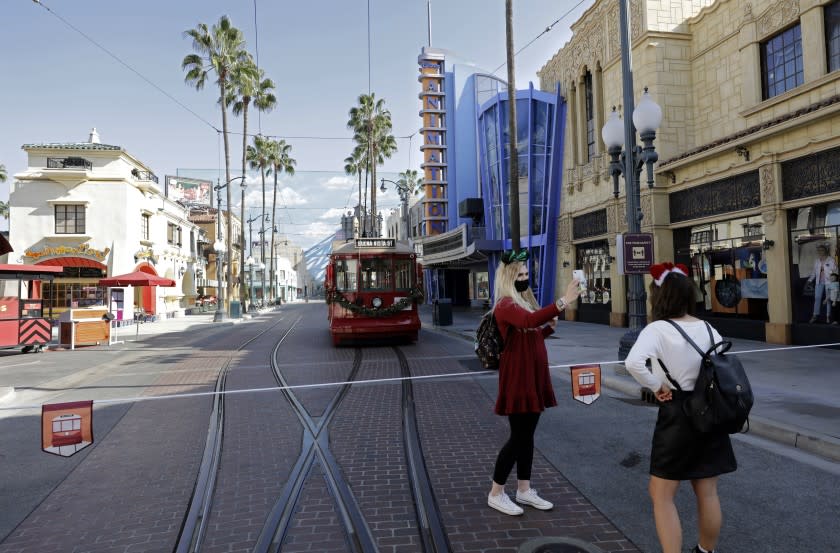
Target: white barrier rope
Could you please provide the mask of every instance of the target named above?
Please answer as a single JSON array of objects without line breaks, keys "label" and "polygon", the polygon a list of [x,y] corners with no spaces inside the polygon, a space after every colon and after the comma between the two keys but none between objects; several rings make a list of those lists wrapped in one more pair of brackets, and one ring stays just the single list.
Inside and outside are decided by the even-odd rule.
[{"label": "white barrier rope", "polygon": [[[151,400],[176,399],[250,393],[273,392],[287,390],[334,387],[343,385],[376,384],[410,380],[414,381],[452,378],[468,376],[478,376],[495,374],[499,371],[491,370],[438,374],[421,376],[399,377],[351,381],[343,381],[324,383],[294,385],[281,387],[257,388],[234,390],[199,392],[158,396],[146,396],[123,398],[93,400],[94,405],[121,403],[131,403]],[[737,351],[729,354],[756,353],[824,347],[840,346],[840,342],[814,345],[794,346]],[[609,360],[611,361],[579,362],[567,364],[555,364],[549,365],[549,369],[564,368],[583,365],[597,365],[623,364],[622,360]],[[0,407],[0,411],[39,409],[43,406],[39,405],[25,405],[5,407]]]}]

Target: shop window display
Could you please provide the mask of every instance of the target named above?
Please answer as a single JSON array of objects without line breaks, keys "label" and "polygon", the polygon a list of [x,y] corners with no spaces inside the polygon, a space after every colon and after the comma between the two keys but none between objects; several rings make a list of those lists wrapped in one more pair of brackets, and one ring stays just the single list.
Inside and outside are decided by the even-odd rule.
[{"label": "shop window display", "polygon": [[708,316],[716,316],[768,320],[768,297],[767,274],[770,269],[765,258],[765,239],[763,227],[760,217],[748,217],[721,222],[712,223],[674,231],[674,241],[677,260],[690,267],[690,275],[697,285],[697,299],[699,312]]},{"label": "shop window display", "polygon": [[830,274],[823,274],[821,288],[818,274],[814,274],[821,253],[825,253],[827,266],[838,266],[840,227],[840,202],[831,203],[794,209],[787,212],[790,231],[791,293],[793,308],[793,320],[797,323],[826,323],[830,312],[823,302],[825,298],[825,285],[830,279]]}]

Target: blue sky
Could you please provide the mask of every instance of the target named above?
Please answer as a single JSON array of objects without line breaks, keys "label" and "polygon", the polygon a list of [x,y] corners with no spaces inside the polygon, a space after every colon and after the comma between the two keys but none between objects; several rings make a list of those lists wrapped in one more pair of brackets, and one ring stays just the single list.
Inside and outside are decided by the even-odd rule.
[{"label": "blue sky", "polygon": [[[103,143],[121,145],[161,176],[189,169],[224,171],[222,151],[217,131],[119,63],[43,7],[66,20],[215,127],[222,128],[216,87],[209,84],[202,92],[186,85],[180,63],[192,46],[182,33],[200,22],[212,24],[225,14],[243,31],[252,54],[258,49],[260,66],[277,85],[278,107],[269,113],[251,117],[248,131],[288,137],[321,136],[323,140],[287,138],[300,175],[283,179],[281,230],[302,247],[313,245],[338,224],[338,214],[356,203],[354,180],[343,177],[343,160],[353,148],[346,129],[347,113],[360,93],[368,93],[368,0],[312,0],[308,2],[194,0],[126,2],[94,0],[3,0],[0,9],[5,31],[0,35],[2,88],[0,159],[11,176],[27,167],[21,144],[86,140],[91,127],[97,127]],[[427,43],[427,0],[370,0],[370,87],[392,112],[395,136],[407,137],[420,127],[416,56]],[[432,46],[448,50],[490,72],[504,63],[504,0],[432,0]],[[572,13],[516,57],[517,86],[536,80],[536,71],[571,37],[569,27],[595,0],[515,0],[515,49],[519,49],[571,9]],[[419,170],[419,139],[398,138],[399,151],[382,168],[393,175],[410,167]],[[247,209],[259,203],[258,179],[249,179]],[[231,156],[236,168],[241,158],[241,137],[231,136]],[[389,192],[376,198],[381,209],[398,205],[396,194]],[[0,185],[0,200],[8,197],[9,182]],[[241,119],[230,118],[231,129],[241,131]],[[497,74],[506,77],[504,66]]]}]

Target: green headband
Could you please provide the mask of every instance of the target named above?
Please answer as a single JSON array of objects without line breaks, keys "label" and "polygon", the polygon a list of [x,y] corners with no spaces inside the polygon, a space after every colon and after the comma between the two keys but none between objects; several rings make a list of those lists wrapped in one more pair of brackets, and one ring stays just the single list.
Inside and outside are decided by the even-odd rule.
[{"label": "green headband", "polygon": [[523,248],[517,252],[513,250],[506,251],[501,255],[501,260],[505,265],[515,262],[524,262],[528,260],[529,256],[528,250]]}]

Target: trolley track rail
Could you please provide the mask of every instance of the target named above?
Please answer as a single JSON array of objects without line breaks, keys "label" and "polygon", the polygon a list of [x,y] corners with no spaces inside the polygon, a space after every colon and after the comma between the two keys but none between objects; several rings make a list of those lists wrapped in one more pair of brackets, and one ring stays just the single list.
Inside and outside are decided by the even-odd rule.
[{"label": "trolley track rail", "polygon": [[[225,399],[224,394],[230,363],[230,357],[220,370],[214,389],[213,403],[205,445],[195,485],[173,551],[178,553],[200,552],[211,508],[223,443],[224,415]],[[265,334],[284,322],[283,318],[244,342],[233,351],[240,351]],[[290,333],[291,327],[284,335]]]},{"label": "trolley track rail", "polygon": [[[402,383],[402,419],[405,455],[421,540],[424,553],[448,553],[451,548],[427,470],[424,459],[416,415],[412,381],[407,377]],[[401,369],[402,376],[411,377],[410,365],[403,351],[398,347],[393,347]]]},{"label": "trolley track rail", "polygon": [[316,422],[291,389],[287,389],[288,383],[279,368],[276,358],[279,342],[272,354],[272,368],[275,378],[292,406],[303,427],[304,433],[301,453],[281,494],[267,518],[254,549],[255,553],[278,551],[287,533],[304,484],[317,458],[322,468],[326,483],[336,502],[339,516],[352,550],[361,553],[371,553],[377,551],[374,538],[329,446],[328,432],[324,432],[350,387],[350,382],[356,378],[362,362],[362,350],[357,348],[347,384],[341,386]]},{"label": "trolley track rail", "polygon": [[[302,317],[298,317],[285,331],[273,347],[270,359],[272,376],[289,402],[302,427],[301,450],[281,491],[266,518],[253,550],[258,553],[279,551],[290,529],[306,483],[317,462],[329,491],[334,500],[338,519],[344,531],[349,550],[358,553],[373,553],[379,551],[375,538],[351,487],[330,447],[328,427],[361,369],[364,356],[362,349],[356,348],[347,383],[340,386],[318,418],[312,416],[289,384],[278,363],[278,353],[286,338],[295,330]],[[408,379],[402,381],[400,407],[403,449],[409,486],[412,496],[420,546],[423,553],[448,553],[451,548],[424,461],[416,415],[412,382]],[[228,361],[220,372],[203,455],[193,494],[174,549],[174,553],[187,553],[201,550],[211,511],[224,440],[225,408],[225,386],[230,369]],[[402,378],[411,376],[410,364],[402,350],[395,345],[393,349]],[[241,344],[236,351],[240,350],[280,324],[281,320]]]}]

